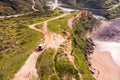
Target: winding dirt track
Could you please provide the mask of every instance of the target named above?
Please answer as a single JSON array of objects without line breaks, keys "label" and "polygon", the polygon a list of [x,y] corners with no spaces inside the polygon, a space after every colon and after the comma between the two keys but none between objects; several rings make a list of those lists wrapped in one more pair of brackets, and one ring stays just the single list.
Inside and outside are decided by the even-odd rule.
[{"label": "winding dirt track", "polygon": [[[43,22],[38,23],[30,25],[29,28],[36,30],[43,33],[44,35],[44,40],[45,38],[44,45],[45,43],[45,48],[43,51],[39,52],[33,52],[28,58],[25,63],[22,67],[15,75],[13,80],[30,80],[30,79],[34,80],[32,79],[36,80],[38,78],[36,66],[37,58],[38,60],[39,54],[40,56],[42,52],[47,48],[51,47],[54,48],[58,47],[64,40],[64,38],[60,35],[51,33],[47,28],[47,23],[50,21],[58,19],[67,15],[69,13],[65,13],[60,16],[58,16],[54,18],[47,20]],[[43,29],[42,30],[40,29],[35,28],[35,25],[40,25],[38,24],[43,24]]]}]

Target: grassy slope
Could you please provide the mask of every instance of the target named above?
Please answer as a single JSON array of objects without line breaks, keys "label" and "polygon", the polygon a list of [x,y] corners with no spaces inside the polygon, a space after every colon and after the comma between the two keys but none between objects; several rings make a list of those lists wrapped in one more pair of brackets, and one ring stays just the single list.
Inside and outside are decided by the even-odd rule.
[{"label": "grassy slope", "polygon": [[[9,0],[3,0],[1,1],[0,2],[0,15],[7,15],[21,13],[26,12],[30,11],[28,12],[33,11],[31,6],[33,5],[29,2],[24,1],[26,0],[11,0],[13,1]],[[7,1],[10,1],[8,4]]]},{"label": "grassy slope", "polygon": [[34,23],[44,21],[48,19],[59,15],[61,13],[59,13],[55,11],[56,12],[40,12],[31,14],[16,18],[2,19],[0,19],[1,23],[0,24],[0,43],[3,43],[1,44],[0,45],[0,80],[11,80],[9,79],[13,77],[13,76],[24,63],[25,61],[32,52],[36,47],[39,43],[41,38],[42,38],[43,34],[42,34],[39,32],[32,30],[28,28],[28,25]]},{"label": "grassy slope", "polygon": [[0,71],[2,77],[0,77],[0,78],[4,80],[9,80],[12,76],[13,78],[13,76],[23,64],[26,59],[28,58],[29,54],[31,54],[32,50],[33,52],[35,48],[39,43],[41,38],[42,38],[42,34],[38,32],[34,31],[33,31],[30,29],[26,27],[26,29],[25,27],[22,31],[22,35],[23,33],[24,35],[18,36],[23,38],[15,42],[17,43],[15,47],[9,52],[2,53],[2,57],[0,61],[0,69],[1,73]]},{"label": "grassy slope", "polygon": [[79,80],[78,72],[69,61],[66,56],[63,56],[62,53],[60,53],[56,55],[55,60],[55,65],[56,71],[60,79],[61,80],[71,80],[72,78],[76,78],[74,79]]},{"label": "grassy slope", "polygon": [[107,18],[108,19],[112,19],[117,17],[120,16],[119,12],[120,14],[120,6],[116,8],[111,10],[107,10],[108,9],[113,7],[113,5],[120,3],[120,1],[116,0],[105,0],[107,1],[102,0],[104,1],[100,0],[102,1],[96,0],[90,0],[92,1],[88,1],[87,5],[92,8],[96,8],[100,9],[98,8],[106,9],[104,10],[98,11],[100,10],[96,11],[92,11],[98,14],[99,15],[101,15]]},{"label": "grassy slope", "polygon": [[52,21],[48,23],[48,29],[53,32],[58,33],[64,35],[62,36],[66,35],[66,32],[69,31],[69,28],[67,24],[67,20],[73,16],[76,15],[77,12],[75,12],[73,13],[68,15],[64,17],[57,20]]},{"label": "grassy slope", "polygon": [[120,5],[119,7],[111,10],[106,10],[100,13],[102,14],[102,15],[108,19],[111,19],[116,18],[120,16]]},{"label": "grassy slope", "polygon": [[39,77],[41,80],[61,80],[65,77],[63,76],[66,76],[66,80],[69,80],[74,77],[77,79],[79,79],[77,74],[77,70],[75,70],[73,66],[72,67],[72,63],[71,65],[67,58],[64,58],[59,54],[56,55],[55,51],[52,49],[47,49],[46,51],[42,53],[42,54],[39,58],[37,62],[37,66]]},{"label": "grassy slope", "polygon": [[81,19],[80,23],[77,24],[76,27],[75,26],[72,32],[73,36],[72,39],[73,37],[72,41],[73,53],[72,54],[75,58],[75,64],[79,71],[82,75],[83,76],[83,80],[94,80],[93,76],[92,76],[90,71],[89,71],[87,63],[85,58],[87,57],[85,57],[86,51],[85,53],[86,49],[86,34],[88,30],[92,27],[92,21],[88,20],[89,21],[83,21],[85,20],[82,21]]},{"label": "grassy slope", "polygon": [[50,31],[57,33],[64,34],[66,31],[68,27],[66,23],[65,19],[61,18],[61,19],[49,22],[48,27]]},{"label": "grassy slope", "polygon": [[[47,50],[40,56],[38,60],[37,65],[38,72],[40,79],[45,80],[49,80],[47,79],[54,80],[60,80],[58,79],[62,80],[64,77],[65,76],[66,76],[66,80],[68,80],[74,77],[74,78],[79,79],[78,75],[76,74],[78,73],[72,65],[68,60],[67,58],[64,59],[59,53],[58,55],[58,51],[56,55],[55,51],[53,54],[53,50],[49,49]],[[49,22],[48,26],[49,30],[53,31],[51,32],[59,33],[63,35],[65,35],[64,32],[69,29],[67,25],[67,19],[70,18],[76,14],[76,12],[72,13],[74,14],[70,14],[64,17],[54,21]]]},{"label": "grassy slope", "polygon": [[[57,54],[51,54],[51,50],[50,50],[49,51],[47,50],[47,52],[43,53],[43,55],[39,57],[39,59],[38,59],[38,63],[37,63],[38,65],[37,65],[37,68],[38,68],[38,73],[40,77],[42,77],[42,80],[48,80],[48,78],[50,78],[51,75],[53,74],[56,74],[54,72],[56,72],[58,76],[57,79],[51,79],[51,80],[57,80],[59,78],[60,80],[71,80],[72,78],[74,78],[76,79],[79,80],[79,78],[77,73],[80,72],[83,75],[83,78],[84,80],[94,80],[93,76],[91,74],[88,68],[88,66],[85,59],[85,55],[84,55],[85,54],[86,40],[85,40],[85,34],[86,34],[87,30],[84,30],[89,28],[91,28],[91,24],[93,23],[91,21],[88,21],[88,22],[87,21],[83,21],[81,20],[81,22],[73,29],[73,40],[76,39],[77,43],[80,43],[78,45],[74,43],[74,40],[72,45],[73,45],[73,52],[72,55],[75,57],[75,64],[78,69],[78,71],[74,68],[73,65],[68,61],[67,57],[65,55],[63,55],[63,52],[62,49],[60,49],[58,51]],[[63,35],[66,35],[64,33],[66,30],[68,30],[67,21],[68,18],[72,17],[73,15],[75,15],[76,13],[71,14],[63,18],[60,18],[59,20],[51,21],[51,22],[49,22],[48,26],[49,30],[51,30],[52,32],[59,33]],[[41,76],[42,73],[43,73],[43,72],[41,73],[41,69],[42,71],[47,72],[47,71],[50,71],[48,73],[44,73],[44,76]],[[51,71],[47,69],[48,67],[51,68]],[[45,77],[44,77],[45,75],[50,75],[46,77],[46,79],[45,79]],[[55,56],[55,58],[54,59],[50,59],[53,58],[53,56]],[[47,63],[46,65],[47,65],[47,67],[45,66],[45,63]],[[53,68],[55,68],[55,71],[53,71]],[[76,33],[76,31],[80,33]],[[64,46],[60,46],[64,48]],[[52,66],[50,66],[50,64],[52,64]],[[56,78],[56,75],[55,75],[55,78]],[[51,57],[49,57],[51,55]],[[55,62],[53,63],[53,61]],[[45,68],[43,69],[43,67]],[[48,53],[50,53],[48,54]],[[46,57],[46,56],[48,56]],[[41,67],[41,66],[43,66]],[[42,68],[40,69],[40,68]],[[44,79],[43,78],[44,77]],[[42,59],[42,60],[41,60]],[[49,63],[48,63],[49,62]],[[44,65],[44,66],[43,65]],[[49,66],[48,65],[49,65]]]},{"label": "grassy slope", "polygon": [[[73,7],[76,8],[76,7],[81,9],[82,8],[86,8],[95,9],[97,10],[92,10],[92,12],[98,15],[101,15],[108,19],[112,19],[120,16],[120,6],[116,8],[111,10],[106,10],[113,7],[113,5],[115,5],[119,3],[120,3],[120,1],[118,0],[86,0],[88,1],[84,0],[77,0],[77,3],[75,4],[70,4],[75,2],[72,2],[75,0],[65,0],[67,1],[61,0],[63,2],[69,5],[71,6],[69,7]],[[99,10],[102,9],[104,10]]]},{"label": "grassy slope", "polygon": [[58,79],[56,74],[54,70],[54,66],[55,68],[54,64],[53,60],[54,60],[55,51],[52,49],[47,49],[46,51],[42,53],[42,55],[38,58],[37,65],[38,72],[40,80],[49,80],[47,79],[53,80],[53,78],[56,80]]}]

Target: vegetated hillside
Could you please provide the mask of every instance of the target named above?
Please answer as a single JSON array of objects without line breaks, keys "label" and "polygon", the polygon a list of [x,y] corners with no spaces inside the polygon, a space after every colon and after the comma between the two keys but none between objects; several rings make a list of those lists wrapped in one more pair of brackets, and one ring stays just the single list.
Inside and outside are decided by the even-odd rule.
[{"label": "vegetated hillside", "polygon": [[94,80],[94,79],[91,72],[89,71],[87,61],[87,56],[86,58],[87,52],[86,53],[87,49],[87,44],[86,37],[86,33],[92,29],[94,25],[95,21],[95,20],[92,16],[91,18],[91,13],[88,11],[86,11],[82,13],[81,16],[80,20],[74,27],[72,31],[72,49],[73,47],[72,55],[74,56],[75,60],[75,64],[78,70],[78,72],[80,72],[82,74],[83,80]]},{"label": "vegetated hillside", "polygon": [[21,67],[24,63],[25,61],[28,57],[35,49],[40,42],[43,36],[43,34],[34,30],[30,30],[32,29],[28,28],[28,25],[35,23],[44,21],[53,17],[60,15],[59,11],[50,12],[48,11],[46,12],[36,12],[28,15],[20,16],[22,17],[12,18],[8,18],[0,19],[0,80],[10,80],[14,75]]},{"label": "vegetated hillside", "polygon": [[[86,2],[84,1],[86,6],[91,8],[98,9],[105,9],[109,8],[113,5],[118,3],[119,2],[120,2],[119,0],[87,0]],[[79,2],[79,1],[78,0],[78,2]]]},{"label": "vegetated hillside", "polygon": [[86,7],[96,9],[103,9],[111,7],[113,4],[118,4],[116,3],[120,2],[120,0],[59,0],[63,3],[67,3],[66,4],[75,6],[80,7]]},{"label": "vegetated hillside", "polygon": [[[91,13],[89,11],[85,11],[83,10],[76,14],[71,15],[61,18],[58,20],[53,21],[49,22],[48,27],[49,30],[56,33],[63,34],[61,35],[67,37],[66,41],[62,43],[57,51],[53,50],[55,49],[50,49],[50,48],[46,50],[39,57],[37,63],[37,67],[39,78],[42,80],[72,80],[70,79],[80,80],[80,75],[82,75],[83,80],[94,80],[94,76],[93,78],[92,74],[88,68],[88,65],[86,59],[86,54],[87,56],[86,49],[87,45],[86,38],[86,34],[88,30],[92,29],[93,25],[93,22],[95,22],[91,16]],[[67,22],[68,19],[72,20],[73,30],[72,30],[68,27]],[[70,55],[74,58],[72,64],[72,58],[67,57],[69,56],[67,55],[71,56]],[[68,45],[70,48],[70,44],[72,49],[72,50],[70,49],[69,51]],[[69,41],[71,41],[72,41],[72,45],[71,42],[69,45]],[[69,32],[69,38],[68,36],[67,32],[68,34]],[[51,26],[52,24],[53,26],[53,27]],[[56,28],[56,32],[55,30]],[[71,59],[71,61],[69,60]]]},{"label": "vegetated hillside", "polygon": [[98,11],[94,12],[105,17],[108,19],[111,19],[116,18],[120,16],[120,4],[118,7],[110,10],[106,10]]},{"label": "vegetated hillside", "polygon": [[[97,9],[92,11],[97,14],[102,15],[107,18],[110,19],[120,15],[120,6],[111,10],[106,10],[112,7],[114,6],[112,5],[118,4],[120,1],[120,0],[59,0],[57,1],[61,2],[66,5],[69,5],[69,7],[72,7],[80,9],[82,8]],[[33,1],[35,1],[36,5],[35,3],[35,8],[38,10],[45,10],[47,9],[48,11],[49,7],[47,5],[48,2],[50,1],[54,2],[56,0],[0,0],[0,15],[7,15],[21,13],[29,12],[33,11],[32,9]],[[104,10],[99,10],[102,9]]]},{"label": "vegetated hillside", "polygon": [[32,10],[31,6],[32,6],[31,2],[27,0],[0,0],[0,15],[6,15],[18,13],[27,12]]},{"label": "vegetated hillside", "polygon": [[[0,15],[6,15],[20,13],[24,13],[22,12],[26,13],[24,12],[30,12],[34,10],[32,10],[33,0],[0,0]],[[36,3],[35,8],[39,9],[38,10],[42,9],[42,11],[45,7],[46,9],[46,1],[49,1],[47,0],[35,0]]]},{"label": "vegetated hillside", "polygon": [[[120,1],[120,0],[61,0],[62,3],[69,5],[69,7],[78,8],[79,9],[83,9],[87,8],[87,9],[92,11],[93,13],[104,16],[105,17],[108,19],[110,19],[114,18],[118,16],[120,16],[120,3],[119,5]],[[117,4],[119,4],[118,7],[114,8],[110,10],[107,9],[109,9],[113,7],[115,7],[113,6]]]}]

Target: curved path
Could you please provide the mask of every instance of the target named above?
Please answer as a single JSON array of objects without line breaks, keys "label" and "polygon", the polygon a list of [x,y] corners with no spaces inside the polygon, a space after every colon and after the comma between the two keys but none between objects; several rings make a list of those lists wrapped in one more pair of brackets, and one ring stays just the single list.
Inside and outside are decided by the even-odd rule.
[{"label": "curved path", "polygon": [[40,11],[35,8],[36,3],[35,0],[32,0],[33,6],[32,4],[32,9],[35,11]]},{"label": "curved path", "polygon": [[[36,80],[38,78],[36,66],[37,58],[38,60],[39,55],[41,55],[41,54],[45,49],[50,47],[54,48],[59,46],[64,40],[64,38],[60,35],[51,33],[47,28],[47,23],[50,21],[58,19],[67,15],[67,13],[65,13],[60,16],[47,20],[43,22],[38,23],[30,25],[29,28],[36,30],[43,33],[44,35],[45,43],[44,41],[45,46],[46,46],[44,50],[40,52],[33,52],[28,58],[25,63],[22,67],[15,75],[14,79],[12,80],[30,80],[31,79]],[[38,24],[43,24],[43,29],[42,30],[35,28],[36,25],[40,25]],[[57,42],[57,46],[56,44]],[[59,40],[60,39],[62,40]]]}]

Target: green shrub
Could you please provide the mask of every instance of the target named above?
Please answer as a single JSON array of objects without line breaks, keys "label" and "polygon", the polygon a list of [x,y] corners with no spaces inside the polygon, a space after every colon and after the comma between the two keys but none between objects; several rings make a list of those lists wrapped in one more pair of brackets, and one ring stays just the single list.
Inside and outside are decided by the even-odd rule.
[{"label": "green shrub", "polygon": [[88,67],[86,60],[86,55],[85,57],[86,53],[86,35],[87,31],[91,29],[93,25],[91,19],[87,21],[84,21],[80,20],[80,22],[73,28],[72,35],[72,43],[73,51],[72,55],[74,56],[75,60],[76,61],[74,61],[76,66],[78,70],[78,72],[80,72],[82,74],[83,80],[94,80],[94,79]]},{"label": "green shrub", "polygon": [[62,80],[65,76],[66,80],[72,80],[70,79],[74,78],[78,80],[79,80],[78,72],[69,61],[67,58],[63,58],[62,55],[58,54],[57,54],[55,58],[55,66],[57,73],[60,78],[60,80]]},{"label": "green shrub", "polygon": [[[48,80],[50,77],[50,79],[54,77],[55,79],[55,77],[56,76],[56,79],[57,77],[56,74],[55,73],[54,66],[55,68],[54,63],[54,59],[55,51],[51,49],[48,49],[44,51],[40,56],[37,61],[37,69],[40,80]],[[55,76],[53,76],[54,73],[55,75]],[[52,76],[52,77],[51,78],[51,76]]]}]

